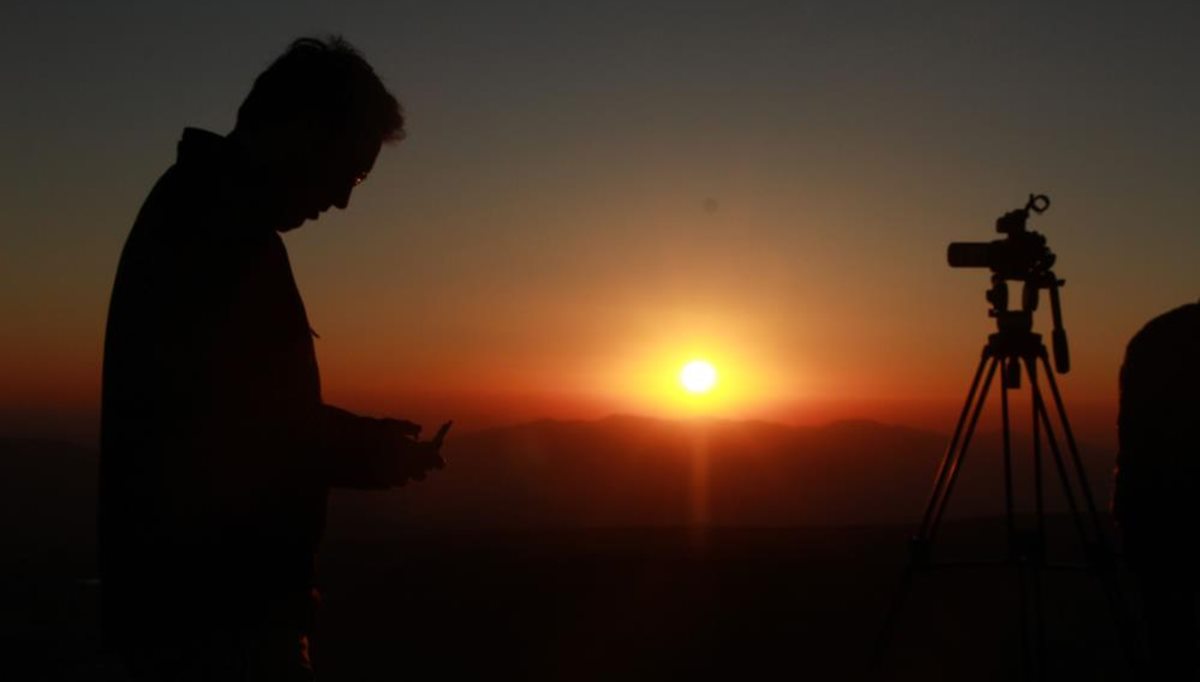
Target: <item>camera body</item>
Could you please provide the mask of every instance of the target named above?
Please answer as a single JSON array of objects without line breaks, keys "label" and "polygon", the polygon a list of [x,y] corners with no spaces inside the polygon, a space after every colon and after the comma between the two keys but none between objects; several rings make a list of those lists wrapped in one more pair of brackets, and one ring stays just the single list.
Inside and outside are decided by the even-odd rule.
[{"label": "camera body", "polygon": [[1025,208],[1008,212],[996,220],[996,231],[1008,237],[988,242],[953,242],[948,246],[947,257],[950,267],[970,267],[989,268],[996,275],[1006,280],[1027,280],[1039,278],[1053,267],[1056,257],[1048,248],[1046,238],[1039,233],[1027,230],[1027,223],[1030,211],[1041,213],[1049,207],[1049,199],[1044,195],[1031,196]]},{"label": "camera body", "polygon": [[[996,222],[996,231],[1007,237],[987,242],[952,242],[946,251],[949,266],[957,268],[988,268],[992,273],[992,285],[985,295],[991,307],[989,315],[997,321],[998,339],[1035,339],[1040,345],[1040,337],[1032,333],[1033,313],[1038,307],[1039,292],[1043,289],[1049,290],[1053,319],[1053,342],[1056,367],[1060,373],[1068,372],[1070,364],[1066,333],[1062,326],[1059,289],[1065,282],[1057,278],[1052,270],[1057,256],[1049,249],[1045,236],[1027,229],[1027,222],[1031,212],[1042,214],[1049,206],[1049,197],[1031,194],[1025,207],[1004,214]],[[1019,309],[1009,309],[1008,281],[1018,281],[1023,284]]]}]

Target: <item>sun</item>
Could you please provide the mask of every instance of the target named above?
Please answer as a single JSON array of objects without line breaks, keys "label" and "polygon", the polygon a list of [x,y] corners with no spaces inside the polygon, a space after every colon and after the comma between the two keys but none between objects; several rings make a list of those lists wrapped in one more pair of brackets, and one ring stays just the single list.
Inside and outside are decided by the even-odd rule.
[{"label": "sun", "polygon": [[716,384],[717,374],[715,367],[710,363],[704,360],[693,360],[684,365],[679,375],[680,382],[684,389],[690,393],[697,394],[702,394],[710,392]]}]

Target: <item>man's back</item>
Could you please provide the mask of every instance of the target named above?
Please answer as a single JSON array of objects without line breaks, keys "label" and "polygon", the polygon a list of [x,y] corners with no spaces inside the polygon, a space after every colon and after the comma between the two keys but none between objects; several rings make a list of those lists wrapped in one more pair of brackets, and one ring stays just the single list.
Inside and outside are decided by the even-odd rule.
[{"label": "man's back", "polygon": [[1121,371],[1118,472],[1116,482],[1115,514],[1122,525],[1136,533],[1170,534],[1183,529],[1171,542],[1192,556],[1200,554],[1191,532],[1200,518],[1200,422],[1200,312],[1200,304],[1193,303],[1174,309],[1149,321],[1130,342]]},{"label": "man's back", "polygon": [[161,178],[144,205],[122,252],[109,312],[103,375],[99,523],[102,618],[106,639],[137,679],[306,679],[312,676],[305,651],[311,629],[314,557],[324,523],[326,497],[330,487],[386,488],[421,478],[444,463],[439,453],[449,422],[430,441],[417,441],[420,426],[403,420],[359,416],[322,402],[312,334],[279,232],[295,229],[332,208],[346,209],[354,189],[368,176],[384,143],[404,138],[401,108],[362,56],[343,40],[301,38],[257,78],[228,137],[191,129],[184,132],[177,163]]},{"label": "man's back", "polygon": [[101,476],[101,571],[105,583],[106,619],[119,618],[116,631],[135,626],[151,635],[178,613],[199,626],[212,619],[238,619],[238,608],[258,602],[241,598],[249,593],[302,604],[311,582],[311,560],[323,521],[326,485],[313,450],[320,394],[311,334],[280,237],[257,213],[253,172],[224,137],[189,129],[180,145],[179,162],[163,176],[141,211],[125,247],[113,291],[105,349]]},{"label": "man's back", "polygon": [[1189,304],[1170,311],[1153,319],[1129,342],[1120,376],[1119,453],[1114,495],[1114,514],[1121,527],[1124,553],[1139,582],[1154,679],[1197,679],[1197,571],[1200,567],[1200,543],[1195,535],[1200,524],[1200,393],[1200,304]]}]

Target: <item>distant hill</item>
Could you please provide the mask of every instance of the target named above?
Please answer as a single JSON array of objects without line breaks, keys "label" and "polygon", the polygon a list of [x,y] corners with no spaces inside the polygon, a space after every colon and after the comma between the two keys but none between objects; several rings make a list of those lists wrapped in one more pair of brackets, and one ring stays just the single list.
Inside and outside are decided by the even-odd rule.
[{"label": "distant hill", "polygon": [[[542,421],[451,436],[445,448],[448,469],[433,474],[428,481],[385,492],[337,491],[331,503],[331,524],[342,532],[386,533],[395,528],[526,528],[604,526],[680,526],[699,522],[727,526],[810,526],[913,522],[923,509],[935,469],[945,447],[944,435],[867,421],[843,421],[819,427],[793,427],[765,422],[708,420],[674,421],[615,415],[598,421]],[[12,542],[84,545],[93,542],[97,455],[93,449],[53,441],[0,438],[0,528]],[[996,436],[977,437],[952,504],[952,515],[988,515],[1000,512],[1002,473]],[[1105,502],[1112,456],[1085,448],[1098,501]],[[1019,468],[1018,484],[1029,487]],[[1025,448],[1028,441],[1016,436],[1014,442]]]},{"label": "distant hill", "polygon": [[[866,421],[842,421],[819,427],[791,427],[772,423],[710,420],[672,421],[618,415],[597,421],[543,421],[477,432],[450,439],[444,451],[449,466],[425,482],[382,493],[336,493],[330,520],[342,527],[353,519],[372,519],[369,528],[400,526],[512,527],[682,525],[701,520],[713,525],[738,526],[835,525],[914,522],[923,511],[935,470],[947,444],[940,434]],[[1002,470],[998,435],[982,435],[973,444],[951,507],[951,516],[993,515],[1002,511]],[[1085,451],[1098,466],[1091,473],[1098,500],[1105,500],[1110,455]],[[1018,451],[1017,481],[1028,489],[1026,455]],[[1027,449],[1027,441],[1014,434],[1014,442]]]},{"label": "distant hill", "polygon": [[[799,668],[817,678],[876,679],[855,674],[903,564],[907,526],[829,528],[843,524],[911,523],[921,511],[945,440],[937,434],[870,422],[843,422],[807,429],[757,422],[651,420],[634,416],[583,422],[544,421],[453,436],[445,446],[449,467],[425,482],[386,492],[340,491],[333,496],[320,576],[328,597],[321,616],[321,664],[331,679],[388,679],[395,676],[398,651],[415,676],[580,679],[764,677]],[[116,680],[100,650],[94,545],[96,450],[50,441],[0,439],[0,627],[0,641],[8,645],[4,679]],[[979,572],[938,573],[940,593],[924,591],[896,644],[901,671],[914,662],[919,673],[895,679],[1012,679],[1013,616],[1010,570],[983,584]],[[1120,661],[1094,581],[1078,581],[1082,591],[1047,582],[1057,618],[1050,620],[1056,661],[1093,680]],[[1001,476],[994,435],[972,450],[954,505],[955,516],[998,513]],[[947,526],[947,556],[992,557],[1003,551],[1003,525],[987,520]],[[697,536],[684,527],[699,515],[720,526]],[[1098,471],[1108,470],[1112,457],[1093,452]]]}]

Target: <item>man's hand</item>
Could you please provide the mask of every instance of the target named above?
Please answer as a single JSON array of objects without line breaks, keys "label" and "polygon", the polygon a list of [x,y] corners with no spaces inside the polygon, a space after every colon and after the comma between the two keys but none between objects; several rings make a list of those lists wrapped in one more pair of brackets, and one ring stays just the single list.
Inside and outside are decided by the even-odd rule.
[{"label": "man's hand", "polygon": [[406,420],[384,419],[383,421],[401,437],[416,439],[419,435],[422,429],[422,425]]},{"label": "man's hand", "polygon": [[445,437],[452,425],[452,421],[444,423],[431,441],[416,441],[421,429],[420,425],[400,420],[387,420],[395,435],[396,450],[395,469],[393,475],[393,485],[402,485],[411,480],[423,480],[428,471],[444,468],[445,462],[439,453]]}]

